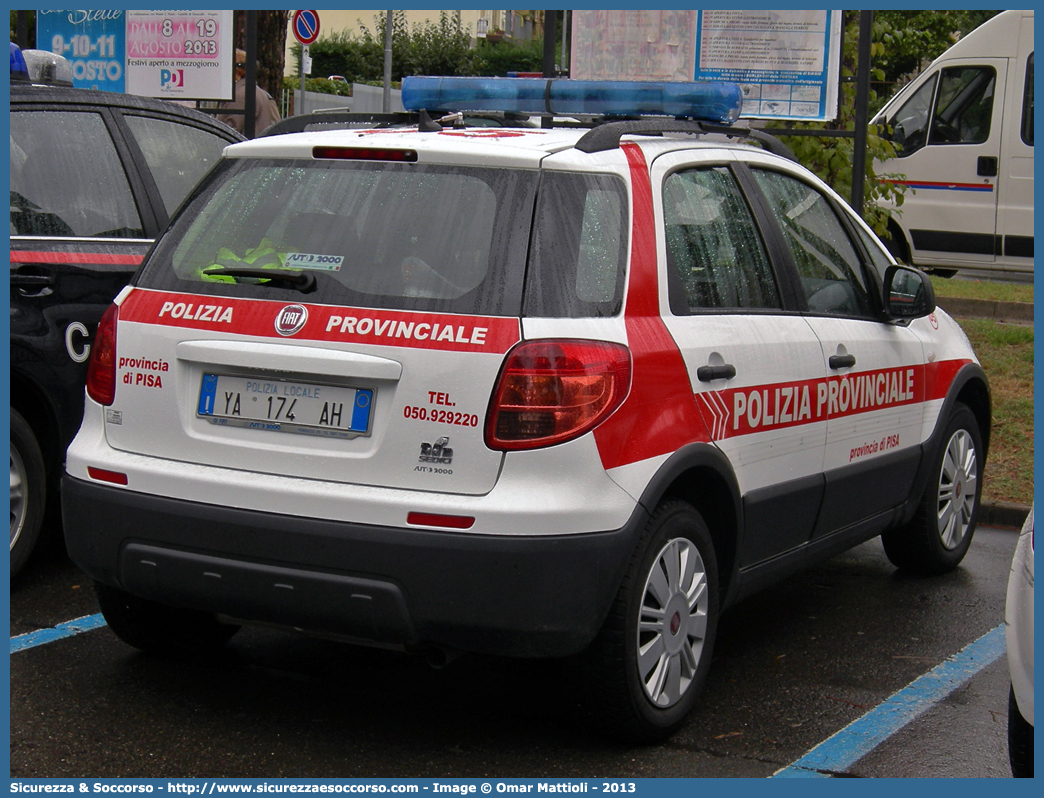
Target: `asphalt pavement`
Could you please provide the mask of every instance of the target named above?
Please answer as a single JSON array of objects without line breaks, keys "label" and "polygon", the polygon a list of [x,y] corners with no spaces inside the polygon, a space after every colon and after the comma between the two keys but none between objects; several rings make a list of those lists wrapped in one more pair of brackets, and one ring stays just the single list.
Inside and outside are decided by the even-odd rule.
[{"label": "asphalt pavement", "polygon": [[[966,560],[955,572],[931,579],[901,575],[888,562],[876,539],[743,601],[723,617],[707,689],[685,726],[665,744],[635,748],[608,741],[580,721],[573,698],[571,663],[464,656],[439,671],[405,655],[263,629],[243,629],[220,657],[175,661],[147,657],[122,644],[104,625],[11,653],[11,778],[400,778],[452,780],[495,778],[605,778],[640,779],[716,777],[783,778],[787,771],[800,777],[1006,777],[1007,674],[1004,655],[998,647],[1008,571],[1017,536],[1012,529],[980,528]],[[11,638],[97,613],[89,583],[72,564],[58,556],[33,564],[11,587]],[[923,698],[917,712],[881,738],[879,714],[925,677],[969,657],[973,668],[940,694]]]}]

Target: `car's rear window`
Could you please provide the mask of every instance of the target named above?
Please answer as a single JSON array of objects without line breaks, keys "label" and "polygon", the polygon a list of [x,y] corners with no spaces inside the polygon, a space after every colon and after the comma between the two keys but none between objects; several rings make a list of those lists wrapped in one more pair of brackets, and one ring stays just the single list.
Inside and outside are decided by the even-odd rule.
[{"label": "car's rear window", "polygon": [[554,317],[610,316],[620,312],[627,238],[627,199],[625,183],[614,175],[547,172],[541,178],[536,170],[450,166],[411,163],[231,159],[218,169],[159,242],[137,282],[145,287],[221,295],[287,299],[294,290],[254,277],[218,273],[222,269],[301,269],[316,276],[315,292],[295,298],[320,304],[473,314]]},{"label": "car's rear window", "polygon": [[323,304],[514,316],[520,312],[524,271],[537,177],[536,171],[372,162],[247,160],[232,159],[218,172],[161,239],[137,283],[149,287],[212,294],[286,299],[294,292],[252,279],[205,273],[219,268],[287,268],[307,270],[316,276],[316,290],[300,299]]}]

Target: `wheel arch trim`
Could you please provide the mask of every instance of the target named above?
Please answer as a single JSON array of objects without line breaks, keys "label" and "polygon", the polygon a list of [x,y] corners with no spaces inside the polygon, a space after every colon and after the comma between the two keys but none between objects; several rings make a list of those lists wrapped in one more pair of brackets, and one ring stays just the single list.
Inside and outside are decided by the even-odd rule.
[{"label": "wheel arch trim", "polygon": [[[662,501],[673,498],[689,501],[702,516],[711,534],[718,565],[721,606],[725,606],[732,587],[736,584],[736,578],[743,525],[743,512],[741,494],[732,464],[723,452],[712,444],[699,442],[681,447],[663,463],[649,481],[638,502],[651,515]],[[707,491],[707,487],[715,487],[715,491]]]}]

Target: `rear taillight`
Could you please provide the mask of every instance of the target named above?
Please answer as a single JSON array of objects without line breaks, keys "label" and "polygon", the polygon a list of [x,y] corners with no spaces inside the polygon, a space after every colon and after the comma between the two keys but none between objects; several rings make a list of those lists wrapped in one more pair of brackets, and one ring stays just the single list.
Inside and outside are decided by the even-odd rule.
[{"label": "rear taillight", "polygon": [[494,391],[486,420],[485,441],[490,448],[498,450],[532,449],[562,443],[580,436],[597,426],[616,410],[625,398],[630,387],[631,361],[629,349],[617,343],[577,340],[523,342],[509,352]]},{"label": "rear taillight", "polygon": [[102,405],[111,405],[115,399],[116,381],[116,331],[118,320],[118,305],[112,304],[105,312],[99,322],[92,347],[87,376],[86,387],[89,398]]}]

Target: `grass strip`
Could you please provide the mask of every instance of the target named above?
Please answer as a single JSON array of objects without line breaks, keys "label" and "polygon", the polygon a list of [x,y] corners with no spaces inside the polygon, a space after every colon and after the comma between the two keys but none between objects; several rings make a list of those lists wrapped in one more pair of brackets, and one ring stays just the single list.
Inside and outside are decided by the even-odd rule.
[{"label": "grass strip", "polygon": [[958,319],[967,334],[989,380],[992,398],[992,434],[983,487],[983,499],[1029,504],[1033,499],[1034,451],[1034,327],[1027,325],[1006,324],[984,319]]}]

